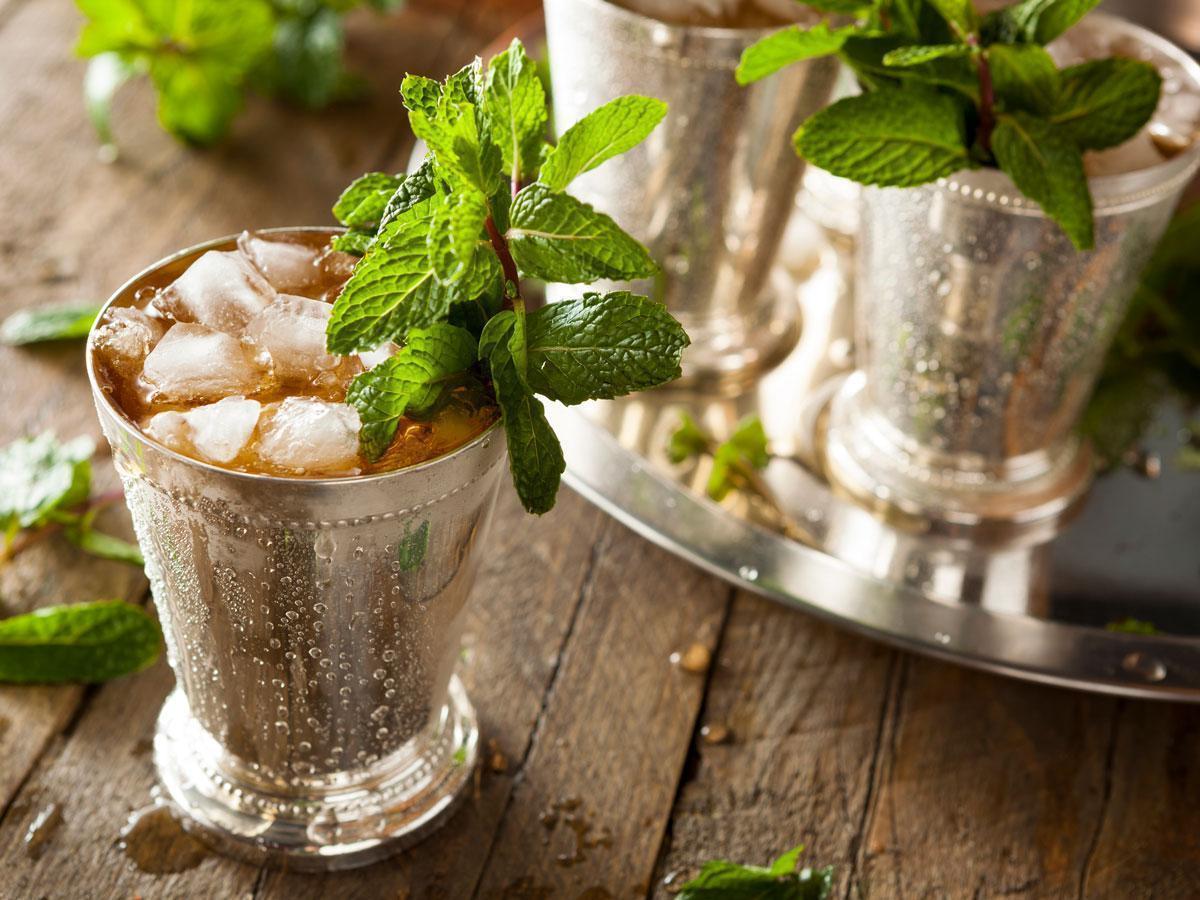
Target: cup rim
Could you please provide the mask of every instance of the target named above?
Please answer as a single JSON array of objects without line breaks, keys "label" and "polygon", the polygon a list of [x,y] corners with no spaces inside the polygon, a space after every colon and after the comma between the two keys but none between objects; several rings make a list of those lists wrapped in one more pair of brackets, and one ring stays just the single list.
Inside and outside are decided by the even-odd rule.
[{"label": "cup rim", "polygon": [[[102,305],[88,334],[85,347],[85,366],[94,401],[103,408],[113,422],[132,440],[147,444],[174,461],[213,474],[259,484],[276,483],[315,488],[356,485],[411,475],[451,461],[490,441],[503,422],[501,417],[473,439],[449,452],[413,465],[376,473],[336,477],[325,476],[312,478],[273,475],[230,469],[185,455],[152,438],[136,425],[100,386],[97,378],[93,337],[104,315],[120,297],[136,284],[163,267],[189,256],[195,255],[236,242],[241,232],[197,243],[172,253],[147,266],[121,284]],[[253,234],[342,233],[346,228],[331,226],[282,226],[254,230]]]},{"label": "cup rim", "polygon": [[661,20],[620,6],[610,0],[556,0],[556,2],[568,2],[588,6],[602,14],[609,15],[618,20],[622,20],[643,30],[664,29],[673,36],[704,40],[711,43],[748,45],[748,38],[755,40],[795,24],[803,24],[803,19],[770,26],[740,28],[732,26],[690,25]]},{"label": "cup rim", "polygon": [[[1092,176],[1087,179],[1097,214],[1117,212],[1132,205],[1152,201],[1173,189],[1176,180],[1185,181],[1191,178],[1200,163],[1200,138],[1180,153],[1147,167],[1127,172]],[[1020,192],[1007,174],[997,168],[988,167],[976,169],[964,169],[935,182],[938,186],[980,203],[1007,207],[1016,214],[1044,215],[1039,206]],[[1123,34],[1170,59],[1183,70],[1190,83],[1190,89],[1200,95],[1200,63],[1183,49],[1164,37],[1123,17],[1103,12],[1089,14],[1082,24],[1093,23],[1108,34]],[[1200,122],[1196,122],[1196,130],[1200,132]]]}]

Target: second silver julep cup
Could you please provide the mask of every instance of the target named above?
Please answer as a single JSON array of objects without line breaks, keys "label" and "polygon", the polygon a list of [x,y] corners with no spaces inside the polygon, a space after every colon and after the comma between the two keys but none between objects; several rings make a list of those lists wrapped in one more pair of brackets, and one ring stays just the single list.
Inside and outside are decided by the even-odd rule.
[{"label": "second silver julep cup", "polygon": [[[692,338],[683,358],[684,379],[702,382],[737,380],[771,365],[793,346],[797,333],[797,302],[792,292],[769,278],[804,166],[793,151],[790,136],[801,121],[829,101],[838,68],[834,58],[805,61],[751,86],[739,87],[733,75],[743,50],[771,30],[675,25],[651,19],[602,0],[544,0],[556,130],[560,133],[599,105],[631,92],[658,98],[670,105],[666,119],[645,142],[577,179],[571,192],[607,213],[648,247],[663,269],[660,279],[635,282],[631,289],[663,300]],[[574,287],[551,287],[550,296],[569,296]]]},{"label": "second silver julep cup", "polygon": [[[866,504],[920,528],[981,539],[1039,539],[1050,536],[1087,491],[1094,465],[1076,430],[1106,354],[1140,277],[1183,191],[1200,166],[1200,145],[1194,144],[1174,157],[1128,173],[1089,179],[1095,208],[1095,249],[1080,253],[1037,205],[1020,194],[1006,174],[990,169],[962,172],[937,183],[914,188],[865,188],[856,275],[857,370],[831,404],[826,442],[826,469],[833,483]],[[1167,73],[1166,82],[1200,97],[1200,66],[1179,49],[1139,27],[1097,13],[1077,26],[1098,47],[1135,47]]]},{"label": "second silver julep cup", "polygon": [[[503,432],[497,426],[450,454],[414,467],[368,476],[334,479],[292,479],[230,471],[184,457],[150,440],[117,408],[97,378],[89,344],[88,367],[99,416],[125,489],[177,682],[161,713],[154,741],[156,769],[170,799],[217,849],[245,858],[278,862],[302,871],[344,868],[371,862],[418,840],[447,816],[469,780],[477,753],[476,717],[455,672],[466,603],[507,455]],[[109,302],[122,304],[154,271],[188,262],[207,249],[229,249],[232,238],[188,250],[137,276]]]}]

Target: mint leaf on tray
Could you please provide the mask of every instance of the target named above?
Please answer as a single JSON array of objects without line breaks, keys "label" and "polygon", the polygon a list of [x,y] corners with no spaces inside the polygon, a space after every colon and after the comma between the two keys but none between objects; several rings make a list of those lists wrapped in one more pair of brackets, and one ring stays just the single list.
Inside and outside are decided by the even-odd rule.
[{"label": "mint leaf on tray", "polygon": [[145,610],[122,601],[111,600],[43,608],[30,613],[0,620],[0,683],[92,683],[105,681],[144,669],[156,660],[160,652],[161,634],[158,624]]}]

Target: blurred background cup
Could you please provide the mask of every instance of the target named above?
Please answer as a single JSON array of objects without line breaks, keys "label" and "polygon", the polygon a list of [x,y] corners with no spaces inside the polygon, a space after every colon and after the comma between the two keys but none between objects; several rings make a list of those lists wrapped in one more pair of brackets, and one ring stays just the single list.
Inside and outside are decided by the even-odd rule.
[{"label": "blurred background cup", "polygon": [[[369,476],[334,479],[292,479],[230,471],[181,456],[146,438],[100,386],[89,341],[88,367],[101,426],[110,444],[143,554],[177,686],[164,705],[155,734],[155,763],[169,799],[223,852],[303,870],[335,869],[365,864],[414,842],[444,819],[467,784],[476,757],[477,721],[455,672],[465,608],[504,465],[506,443],[498,426],[452,453],[417,466]],[[127,304],[140,282],[162,267],[186,264],[207,249],[231,249],[229,238],[186,251],[135,277],[109,303]]]},{"label": "blurred background cup", "polygon": [[[620,95],[634,93],[660,98],[670,105],[664,123],[640,146],[578,178],[572,193],[605,211],[646,245],[664,270],[658,278],[621,286],[662,299],[687,330],[692,343],[684,355],[684,385],[738,382],[778,362],[795,344],[799,327],[797,298],[789,281],[769,277],[791,212],[804,165],[793,151],[790,136],[803,119],[829,101],[837,74],[837,60],[830,58],[802,62],[748,87],[738,86],[733,74],[743,50],[783,22],[755,7],[744,18],[760,27],[721,27],[660,21],[603,0],[544,0],[556,131],[560,134],[594,108]],[[550,286],[550,299],[578,294],[578,286]],[[713,5],[694,0],[674,6],[683,10]],[[801,5],[786,5],[783,11],[804,14]],[[736,7],[729,22],[740,23]]]},{"label": "blurred background cup", "polygon": [[1070,32],[1078,46],[1150,59],[1164,74],[1164,96],[1148,129],[1128,144],[1092,160],[1092,169],[1113,173],[1089,178],[1095,209],[1095,249],[1079,253],[1061,230],[998,169],[978,169],[918,188],[865,188],[856,275],[856,371],[832,402],[825,448],[826,469],[833,483],[869,506],[935,530],[969,529],[973,537],[1037,534],[1068,512],[1090,484],[1094,467],[1075,431],[1127,305],[1183,191],[1200,166],[1200,144],[1186,140],[1156,148],[1154,142],[1169,131],[1190,138],[1200,102],[1200,66],[1183,51],[1149,32],[1111,16],[1095,14]]}]

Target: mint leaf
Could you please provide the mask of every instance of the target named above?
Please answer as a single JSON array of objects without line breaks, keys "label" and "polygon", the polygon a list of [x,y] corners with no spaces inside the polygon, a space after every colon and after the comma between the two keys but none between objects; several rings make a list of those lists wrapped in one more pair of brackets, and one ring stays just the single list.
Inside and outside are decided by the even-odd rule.
[{"label": "mint leaf", "polygon": [[809,28],[793,26],[777,31],[757,41],[744,50],[735,72],[736,81],[743,86],[759,80],[795,62],[808,59],[827,56],[837,53],[849,37],[859,32],[853,25],[831,30],[827,22],[821,22]]},{"label": "mint leaf", "polygon": [[328,6],[318,6],[306,14],[281,16],[275,27],[273,44],[274,53],[267,71],[267,82],[275,92],[311,109],[323,107],[336,98],[344,83],[345,72],[342,65],[344,33],[340,11]]},{"label": "mint leaf", "polygon": [[108,680],[144,669],[156,660],[160,652],[161,634],[157,623],[145,610],[124,602],[113,600],[44,608],[0,621],[0,681],[11,683],[94,683]]},{"label": "mint leaf", "polygon": [[577,176],[636,146],[656,128],[666,114],[668,105],[657,99],[635,95],[629,95],[616,98],[593,111],[567,129],[540,167],[539,182],[551,191],[561,191]]},{"label": "mint leaf", "polygon": [[93,304],[66,304],[64,305],[21,310],[9,316],[0,327],[0,342],[9,345],[23,345],[51,341],[81,339],[86,337],[101,308]]},{"label": "mint leaf", "polygon": [[505,167],[511,173],[511,181],[515,184],[537,172],[548,119],[545,94],[534,63],[526,54],[519,41],[514,39],[510,47],[491,60],[488,69],[485,92],[487,108],[492,126],[492,137],[501,153]]},{"label": "mint leaf", "polygon": [[353,181],[342,193],[332,209],[333,214],[338,221],[351,228],[372,229],[378,226],[391,199],[405,181],[405,177],[376,172],[363,175]]},{"label": "mint leaf", "polygon": [[331,240],[331,245],[334,250],[358,256],[364,255],[375,240],[375,232],[352,229],[342,234],[337,235]]},{"label": "mint leaf", "polygon": [[995,92],[1000,108],[1010,111],[1022,110],[1037,114],[1047,114],[1057,105],[1060,86],[1059,71],[1052,58],[1042,47],[1032,44],[1003,45],[999,44],[987,48],[986,57],[991,73]]},{"label": "mint leaf", "polygon": [[486,197],[474,191],[467,191],[453,195],[437,207],[429,227],[427,240],[430,256],[439,280],[446,284],[464,277],[479,251],[490,255],[490,251],[479,246],[488,212]]},{"label": "mint leaf", "polygon": [[423,520],[417,528],[412,530],[406,525],[405,532],[397,542],[397,561],[400,567],[400,571],[407,572],[414,571],[420,567],[424,560],[428,549],[430,526],[428,520]]},{"label": "mint leaf", "polygon": [[756,416],[749,416],[741,421],[725,444],[733,449],[751,466],[756,469],[765,468],[769,462],[768,440],[761,420]]},{"label": "mint leaf", "polygon": [[930,5],[935,9],[958,36],[963,38],[978,31],[980,25],[980,21],[973,4],[973,0],[929,0]]},{"label": "mint leaf", "polygon": [[711,438],[689,413],[681,412],[680,423],[670,436],[666,449],[668,458],[672,463],[679,464],[691,458],[708,452],[713,445]]},{"label": "mint leaf", "polygon": [[737,864],[717,859],[705,863],[698,877],[684,884],[678,896],[682,900],[826,900],[832,892],[834,871],[832,867],[815,870],[807,868],[797,871],[796,866],[803,847],[797,847],[775,860],[769,868]]},{"label": "mint leaf", "polygon": [[[879,36],[850,36],[844,46],[840,57],[855,71],[861,83],[872,89],[882,89],[918,85],[950,88],[978,105],[979,99],[979,83],[978,74],[972,60],[966,56],[942,56],[903,66],[888,66],[883,61],[889,54],[910,45],[908,40],[895,34]],[[922,46],[930,46],[923,38]]]},{"label": "mint leaf", "polygon": [[158,95],[157,115],[160,124],[165,130],[186,142],[201,145],[212,144],[227,132],[233,118],[240,109],[242,101],[240,81],[223,66],[191,61],[183,57],[168,57],[154,58],[150,65],[149,73]]},{"label": "mint leaf", "polygon": [[451,384],[452,377],[469,369],[476,360],[478,349],[474,338],[468,331],[443,323],[435,323],[426,328],[413,328],[407,333],[405,346],[393,356],[354,379],[347,393],[346,401],[358,410],[362,424],[360,436],[364,454],[371,459],[380,457],[390,444],[401,417],[425,415],[438,404]]},{"label": "mint leaf", "polygon": [[138,545],[95,530],[90,527],[68,527],[65,532],[69,540],[85,552],[99,557],[140,567],[144,566],[144,559]]},{"label": "mint leaf", "polygon": [[112,101],[120,87],[132,77],[141,71],[137,65],[116,52],[102,52],[90,60],[84,76],[83,89],[85,106],[89,119],[103,145],[112,146],[114,142],[110,117]]},{"label": "mint leaf", "polygon": [[327,330],[327,352],[343,355],[376,348],[385,342],[403,337],[409,328],[427,325],[444,318],[453,302],[463,298],[456,287],[439,284],[427,247],[429,219],[413,219],[393,222],[381,230],[370,251],[359,263],[334,304]]},{"label": "mint leaf", "polygon": [[90,489],[91,471],[89,461],[96,447],[90,438],[81,437],[62,444],[49,432],[35,437],[18,439],[0,450],[0,532],[11,534],[18,529],[32,527],[43,523],[48,515],[56,510],[76,505],[86,500]]},{"label": "mint leaf", "polygon": [[1145,635],[1158,635],[1162,633],[1153,623],[1128,616],[1121,619],[1112,621],[1105,625],[1105,631]]},{"label": "mint leaf", "polygon": [[1007,43],[1024,42],[1045,45],[1066,31],[1099,4],[1100,0],[1024,0],[1016,5],[996,11],[989,16],[988,29],[994,40]]},{"label": "mint leaf", "polygon": [[425,141],[435,162],[435,171],[456,190],[476,190],[488,197],[499,187],[502,157],[489,135],[481,129],[479,116],[475,104],[477,71],[473,65],[450,77],[432,109],[429,105],[434,90],[426,85],[427,79],[410,83],[415,76],[408,76],[404,83],[409,89],[404,92],[405,103],[410,105],[409,121],[415,135]]},{"label": "mint leaf", "polygon": [[1084,149],[1102,149],[1119,145],[1134,136],[1152,116],[1159,101],[1162,79],[1153,65],[1137,60],[1115,57],[1093,61],[1070,67],[1062,71],[1061,91],[1053,111],[1047,118],[1058,134],[1067,137]]},{"label": "mint leaf", "polygon": [[480,343],[480,354],[488,359],[495,392],[501,408],[508,445],[510,469],[518,495],[527,511],[540,515],[553,508],[565,464],[560,444],[545,416],[544,408],[521,377],[510,346],[517,318],[510,310],[491,319],[498,326],[487,331]]},{"label": "mint leaf", "polygon": [[445,194],[442,184],[435,171],[435,165],[432,156],[426,156],[419,167],[405,177],[387,203],[380,219],[380,227],[402,218],[417,218],[429,215],[431,208],[429,201]]},{"label": "mint leaf", "polygon": [[659,270],[643,246],[627,234],[609,217],[576,199],[536,182],[522,190],[514,201],[510,211],[511,223],[508,236],[511,253],[524,274],[548,281],[570,283],[587,282],[602,278],[625,279],[649,277]]},{"label": "mint leaf", "polygon": [[581,299],[556,302],[529,314],[527,324],[527,382],[534,391],[568,405],[591,399],[611,398],[662,384],[680,376],[680,354],[689,341],[683,330],[662,305],[624,291],[605,294],[587,293]]},{"label": "mint leaf", "polygon": [[435,80],[422,76],[410,74],[404,78],[401,87],[401,94],[405,107],[412,112],[420,112],[428,118],[436,118],[438,107],[442,94],[442,86]]},{"label": "mint leaf", "polygon": [[1080,151],[1074,143],[1062,137],[1054,126],[1043,120],[1025,113],[1018,112],[1001,116],[992,138],[992,148],[998,163],[1025,195],[1038,203],[1046,214],[1058,222],[1074,245],[1081,250],[1091,249],[1095,243],[1091,198]]},{"label": "mint leaf", "polygon": [[969,56],[972,52],[970,47],[960,44],[947,44],[943,45],[915,45],[900,47],[885,54],[882,58],[883,65],[890,67],[908,67],[947,57],[962,57]]},{"label": "mint leaf", "polygon": [[912,186],[942,178],[971,165],[966,143],[965,114],[962,106],[952,97],[915,85],[903,89],[887,88],[840,100],[810,117],[795,134],[794,143],[801,156],[832,173],[867,185]]},{"label": "mint leaf", "polygon": [[706,486],[706,493],[713,499],[719,501],[725,498],[731,491],[749,487],[753,472],[765,468],[769,461],[768,441],[760,419],[756,416],[749,416],[741,422],[729,438],[717,446],[713,452],[713,464]]}]

